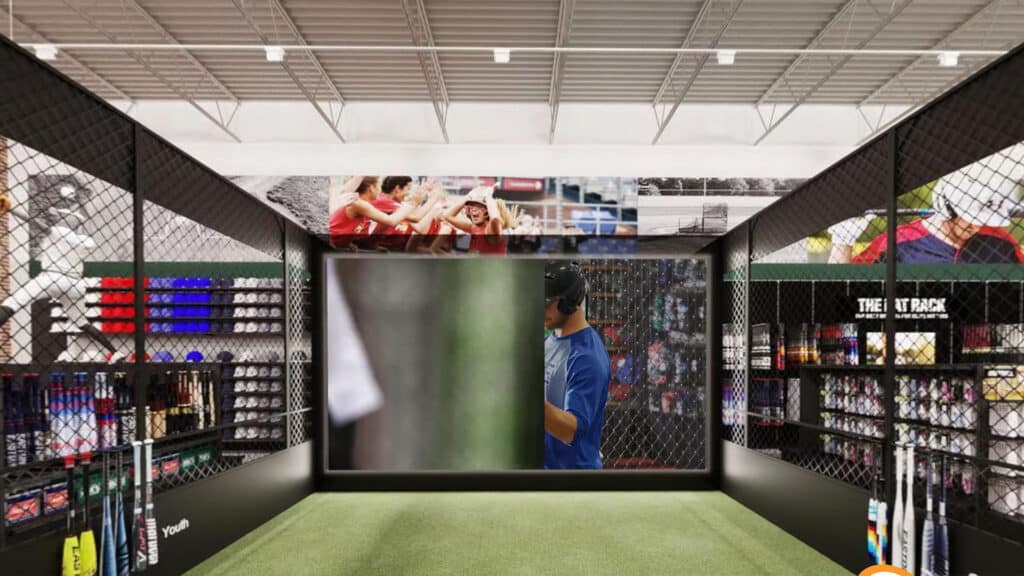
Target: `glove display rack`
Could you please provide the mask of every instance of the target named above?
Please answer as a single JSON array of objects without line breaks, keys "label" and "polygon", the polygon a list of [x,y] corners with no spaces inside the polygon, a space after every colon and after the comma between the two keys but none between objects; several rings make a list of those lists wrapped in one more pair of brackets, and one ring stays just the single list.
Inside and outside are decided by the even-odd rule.
[{"label": "glove display rack", "polygon": [[706,467],[706,335],[706,263],[698,259],[660,260],[612,260],[586,260],[581,267],[590,287],[586,306],[589,323],[603,336],[611,362],[612,376],[606,408],[604,441],[602,447],[605,468],[647,468],[702,469]]},{"label": "glove display rack", "polygon": [[[131,440],[154,440],[152,486],[156,498],[174,498],[178,488],[198,495],[219,493],[243,476],[252,498],[282,503],[286,484],[247,476],[246,463],[270,466],[312,440],[312,376],[311,262],[320,244],[305,230],[6,40],[0,40],[0,76],[19,80],[0,83],[5,104],[0,111],[0,467],[0,493],[6,509],[0,531],[0,562],[18,561],[18,550],[55,548],[33,567],[48,573],[66,524],[67,477],[73,477],[72,505],[84,505],[82,486],[89,486],[90,518],[97,519],[103,472],[132,468]],[[192,545],[178,550],[173,547],[156,572],[181,573],[191,557],[211,552]],[[57,431],[74,436],[67,445],[52,442]],[[206,510],[217,510],[217,502],[205,502]],[[91,454],[88,471],[81,455]]]}]

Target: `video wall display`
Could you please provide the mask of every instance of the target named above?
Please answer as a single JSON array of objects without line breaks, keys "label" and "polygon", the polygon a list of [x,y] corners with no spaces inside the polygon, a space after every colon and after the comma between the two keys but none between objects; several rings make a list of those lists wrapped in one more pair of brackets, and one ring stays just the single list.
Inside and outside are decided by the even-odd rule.
[{"label": "video wall display", "polygon": [[707,469],[707,280],[704,259],[480,259],[363,258],[340,255],[326,259],[325,282],[329,469],[338,470],[682,469]]}]

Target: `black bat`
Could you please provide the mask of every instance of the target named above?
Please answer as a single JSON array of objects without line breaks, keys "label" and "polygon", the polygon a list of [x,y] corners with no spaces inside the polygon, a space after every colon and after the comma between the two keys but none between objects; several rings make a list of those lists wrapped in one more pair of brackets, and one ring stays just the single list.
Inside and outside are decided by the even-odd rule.
[{"label": "black bat", "polygon": [[148,543],[146,525],[146,520],[143,513],[143,501],[141,484],[142,464],[142,443],[138,441],[133,441],[134,473],[134,494],[132,531],[135,540],[134,571],[144,571],[148,566]]}]

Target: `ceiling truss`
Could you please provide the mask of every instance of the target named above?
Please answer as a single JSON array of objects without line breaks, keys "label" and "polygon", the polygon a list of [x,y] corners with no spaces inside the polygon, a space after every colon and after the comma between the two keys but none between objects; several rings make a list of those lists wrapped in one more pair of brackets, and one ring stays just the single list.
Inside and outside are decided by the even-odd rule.
[{"label": "ceiling truss", "polygon": [[[310,51],[303,52],[319,75],[313,89],[306,85],[301,75],[288,63],[287,58],[279,63],[285,72],[333,133],[342,142],[346,142],[340,130],[340,121],[345,102],[333,81],[324,69],[318,58]],[[244,0],[232,0],[232,2],[264,45],[271,46],[275,44],[260,28],[251,9]],[[305,46],[305,40],[281,4],[276,0],[270,0],[270,8],[274,13],[275,18],[281,18],[288,26],[296,41]],[[320,90],[325,87],[329,93],[322,96]],[[327,100],[327,109],[321,102]]]}]

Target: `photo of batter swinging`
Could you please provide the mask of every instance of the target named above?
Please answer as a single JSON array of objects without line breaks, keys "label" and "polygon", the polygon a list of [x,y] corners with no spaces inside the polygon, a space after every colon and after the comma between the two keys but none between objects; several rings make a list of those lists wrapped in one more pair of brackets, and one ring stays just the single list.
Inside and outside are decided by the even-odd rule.
[{"label": "photo of batter swinging", "polygon": [[609,356],[599,333],[588,324],[583,304],[587,294],[587,283],[577,262],[548,262],[545,267],[545,329],[554,331],[545,339],[545,401],[544,420],[545,432],[544,469],[602,469],[603,465],[600,451],[605,409],[611,377]]}]

